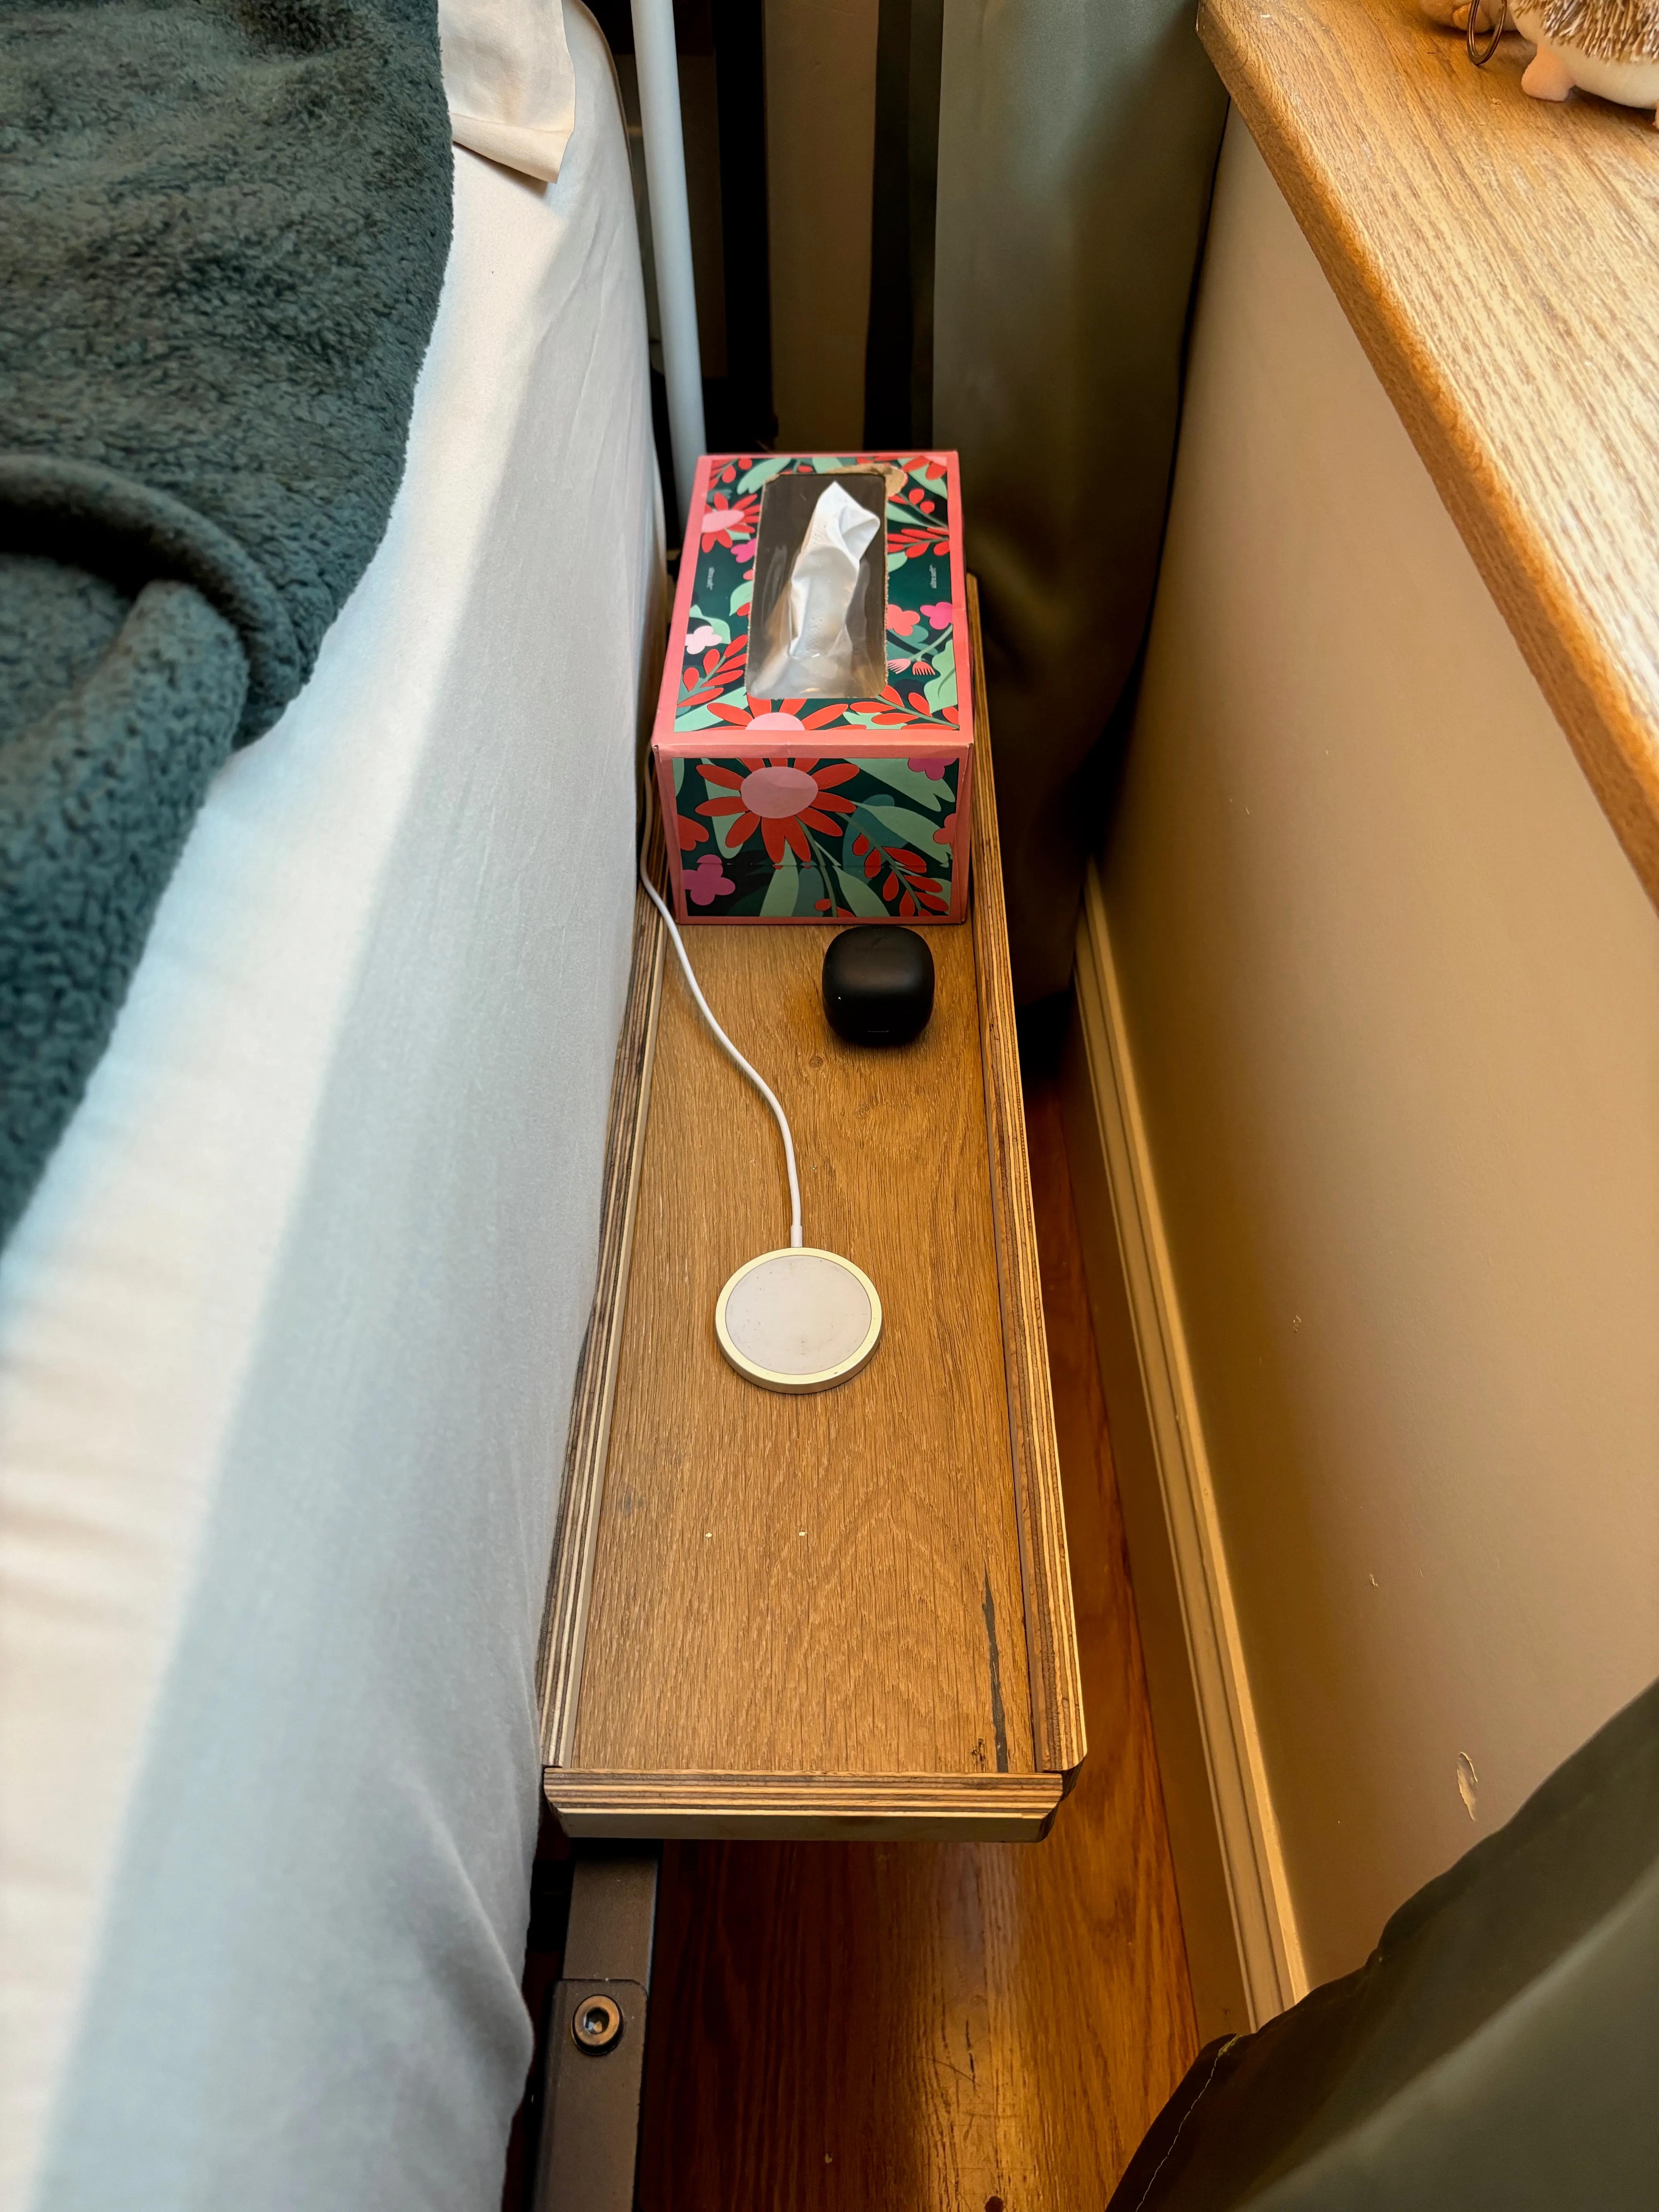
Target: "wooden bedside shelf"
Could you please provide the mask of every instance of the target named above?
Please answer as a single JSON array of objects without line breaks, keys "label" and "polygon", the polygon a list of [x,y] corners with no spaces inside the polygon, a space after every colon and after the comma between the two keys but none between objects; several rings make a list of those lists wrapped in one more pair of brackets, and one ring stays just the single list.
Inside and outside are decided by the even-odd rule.
[{"label": "wooden bedside shelf", "polygon": [[[702,1027],[644,895],[636,901],[635,958],[611,1109],[598,1296],[576,1394],[544,1645],[542,1705],[546,1793],[568,1833],[593,1836],[1033,1836],[1042,1833],[1085,1753],[1083,1720],[1024,1130],[988,745],[982,703],[977,728],[970,922],[927,931],[939,978],[933,1019],[912,1047],[858,1051],[836,1039],[823,1016],[818,977],[830,927],[686,931],[688,952],[714,1009],[781,1096],[796,1135],[806,1242],[843,1252],[872,1276],[884,1305],[884,1339],[867,1370],[836,1391],[793,1398],[754,1389],[725,1364],[712,1329],[715,1294],[736,1265],[787,1240],[788,1206],[775,1125]],[[976,598],[969,586],[976,701],[982,702]]]}]

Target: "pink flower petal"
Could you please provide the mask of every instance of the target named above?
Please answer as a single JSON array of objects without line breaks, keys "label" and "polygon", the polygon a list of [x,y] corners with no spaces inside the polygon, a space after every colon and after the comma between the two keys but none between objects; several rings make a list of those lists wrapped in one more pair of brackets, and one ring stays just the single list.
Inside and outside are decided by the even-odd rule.
[{"label": "pink flower petal", "polygon": [[683,871],[684,884],[688,901],[707,908],[719,894],[730,894],[735,888],[733,882],[725,874],[721,860],[717,854],[708,854],[700,859],[696,867]]}]

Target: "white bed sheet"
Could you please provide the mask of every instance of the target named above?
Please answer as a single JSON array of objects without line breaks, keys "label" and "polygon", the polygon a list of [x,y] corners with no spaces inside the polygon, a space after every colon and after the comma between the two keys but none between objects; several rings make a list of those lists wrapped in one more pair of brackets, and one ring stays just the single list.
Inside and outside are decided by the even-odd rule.
[{"label": "white bed sheet", "polygon": [[592,1288],[605,1119],[628,958],[638,704],[659,615],[660,532],[631,183],[608,56],[589,19],[569,9],[578,122],[559,180],[543,186],[457,150],[454,247],[413,416],[408,470],[383,544],[283,721],[216,781],[170,887],[112,1043],[0,1269],[0,2207],[240,2212],[492,2207],[531,2040],[517,1990],[538,1796],[532,1668],[568,1408]]}]

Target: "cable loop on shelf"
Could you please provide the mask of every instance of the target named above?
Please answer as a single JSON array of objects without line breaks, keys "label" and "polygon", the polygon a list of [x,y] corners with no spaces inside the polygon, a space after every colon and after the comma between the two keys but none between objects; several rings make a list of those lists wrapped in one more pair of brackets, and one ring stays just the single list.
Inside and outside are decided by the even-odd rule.
[{"label": "cable loop on shelf", "polygon": [[792,1212],[790,1245],[794,1249],[803,1248],[800,1192],[794,1148],[788,1122],[778,1098],[759,1073],[738,1049],[713,1013],[693,971],[674,915],[650,878],[647,867],[645,843],[642,840],[638,859],[639,881],[666,926],[686,983],[703,1018],[728,1057],[762,1095],[775,1119],[783,1143]]}]

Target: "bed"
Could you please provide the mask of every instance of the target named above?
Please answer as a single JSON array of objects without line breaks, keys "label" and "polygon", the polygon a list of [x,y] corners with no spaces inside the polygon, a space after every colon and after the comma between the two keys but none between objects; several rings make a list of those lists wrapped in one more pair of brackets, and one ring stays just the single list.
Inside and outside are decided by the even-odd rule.
[{"label": "bed", "polygon": [[222,770],[188,842],[108,1050],[0,1266],[0,2207],[258,2207],[490,2206],[532,2046],[518,1981],[539,1798],[533,1668],[570,1395],[592,1291],[605,1124],[628,962],[640,702],[661,621],[661,530],[631,180],[608,53],[589,19],[569,9],[577,125],[556,183],[544,185],[457,149],[453,244],[390,528],[304,688],[271,732]]}]

